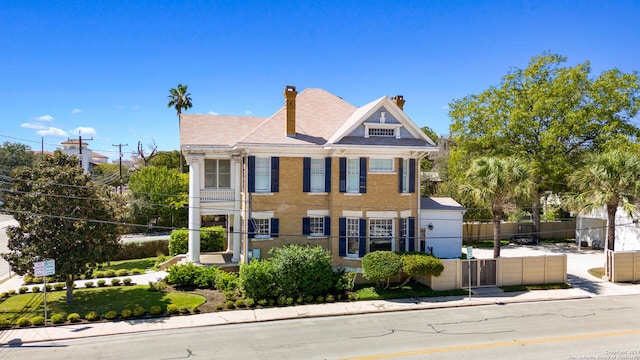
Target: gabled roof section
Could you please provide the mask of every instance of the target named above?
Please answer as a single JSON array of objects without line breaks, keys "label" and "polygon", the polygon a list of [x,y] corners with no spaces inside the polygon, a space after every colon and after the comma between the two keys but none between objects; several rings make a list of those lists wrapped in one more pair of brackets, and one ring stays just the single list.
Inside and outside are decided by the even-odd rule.
[{"label": "gabled roof section", "polygon": [[269,145],[325,145],[328,140],[340,127],[351,114],[356,111],[356,107],[348,103],[339,97],[321,89],[309,88],[302,91],[296,98],[296,137],[287,137],[285,129],[286,123],[284,106],[255,129],[242,138],[238,143],[239,146],[256,144]]},{"label": "gabled roof section", "polygon": [[[435,147],[436,145],[433,140],[428,138],[416,124],[387,96],[383,96],[357,109],[328,141],[331,144],[365,145],[414,146]],[[381,109],[390,114],[394,118],[399,121],[400,125],[413,137],[400,139],[366,138],[362,136],[351,136],[351,134],[369,118]]]},{"label": "gabled roof section", "polygon": [[180,121],[180,142],[181,146],[212,146],[229,147],[235,145],[240,139],[256,129],[267,118],[257,117],[216,115],[196,114],[182,114]]}]

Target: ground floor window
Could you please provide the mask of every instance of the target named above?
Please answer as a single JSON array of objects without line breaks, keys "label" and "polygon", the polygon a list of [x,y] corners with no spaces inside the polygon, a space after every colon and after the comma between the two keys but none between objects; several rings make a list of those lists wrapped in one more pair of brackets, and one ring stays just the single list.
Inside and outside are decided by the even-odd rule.
[{"label": "ground floor window", "polygon": [[325,235],[324,226],[325,218],[323,217],[310,217],[309,221],[310,223],[310,234],[308,235],[315,236],[323,236]]},{"label": "ground floor window", "polygon": [[359,219],[355,218],[347,218],[347,229],[346,233],[347,237],[347,256],[358,257],[359,253],[359,242],[360,232],[359,223]]},{"label": "ground floor window", "polygon": [[269,238],[270,236],[270,219],[252,219],[252,220],[254,224],[254,230],[255,236],[253,236],[257,239],[263,238]]},{"label": "ground floor window", "polygon": [[384,251],[382,250],[390,251],[394,250],[393,241],[393,219],[369,219],[369,242],[370,252],[377,251]]}]

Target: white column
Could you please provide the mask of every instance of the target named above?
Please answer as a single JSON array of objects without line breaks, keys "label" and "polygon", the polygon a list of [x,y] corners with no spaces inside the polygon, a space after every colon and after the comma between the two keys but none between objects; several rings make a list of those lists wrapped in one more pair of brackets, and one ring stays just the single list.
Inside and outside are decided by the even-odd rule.
[{"label": "white column", "polygon": [[233,238],[232,251],[233,253],[232,262],[239,262],[241,253],[240,236],[243,229],[241,227],[241,192],[243,181],[241,174],[242,170],[241,161],[241,157],[232,157],[232,172],[234,175],[234,199],[233,222],[234,233],[232,234]]},{"label": "white column", "polygon": [[187,261],[195,263],[200,263],[200,239],[201,217],[200,200],[201,182],[200,180],[204,155],[200,154],[192,154],[185,157],[189,165],[189,205],[188,218],[188,248]]}]

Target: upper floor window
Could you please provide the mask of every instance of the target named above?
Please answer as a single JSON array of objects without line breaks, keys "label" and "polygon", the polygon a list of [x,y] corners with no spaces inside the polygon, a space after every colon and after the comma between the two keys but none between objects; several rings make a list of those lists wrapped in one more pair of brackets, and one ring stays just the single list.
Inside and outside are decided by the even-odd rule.
[{"label": "upper floor window", "polygon": [[360,186],[360,164],[359,159],[347,159],[347,187],[346,192],[359,192]]},{"label": "upper floor window", "polygon": [[267,193],[274,192],[274,193],[279,191],[279,157],[261,157],[249,156],[247,160],[248,172],[248,182],[247,186],[249,192],[260,192]]},{"label": "upper floor window", "polygon": [[220,159],[205,159],[204,163],[205,165],[205,188],[228,189],[231,187],[230,172],[230,160]]},{"label": "upper floor window", "polygon": [[401,192],[404,193],[408,193],[409,191],[409,160],[407,159],[401,159],[402,163],[401,182]]},{"label": "upper floor window", "polygon": [[388,137],[395,137],[395,129],[393,128],[378,128],[373,127],[369,128],[369,136]]},{"label": "upper floor window", "polygon": [[393,170],[393,159],[370,159],[370,166],[369,170],[372,172],[392,172]]},{"label": "upper floor window", "polygon": [[260,158],[256,157],[255,162],[255,192],[270,192],[270,186],[271,182],[270,179],[271,169],[271,165],[270,158]]},{"label": "upper floor window", "polygon": [[310,178],[310,192],[325,192],[325,159],[311,159]]},{"label": "upper floor window", "polygon": [[303,160],[303,192],[322,193],[330,192],[331,184],[331,159],[330,157],[318,159],[313,159],[306,156]]},{"label": "upper floor window", "polygon": [[348,159],[343,157],[339,159],[340,181],[339,188],[340,192],[355,193],[366,193],[367,163],[367,158],[354,158]]}]

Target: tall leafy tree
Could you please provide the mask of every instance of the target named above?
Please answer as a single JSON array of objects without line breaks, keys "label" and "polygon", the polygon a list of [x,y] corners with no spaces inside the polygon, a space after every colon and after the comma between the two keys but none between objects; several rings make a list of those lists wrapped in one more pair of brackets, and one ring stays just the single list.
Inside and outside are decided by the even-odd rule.
[{"label": "tall leafy tree", "polygon": [[[177,88],[171,88],[169,91],[169,96],[170,101],[168,102],[167,107],[171,108],[172,107],[175,109],[180,123],[182,110],[186,110],[192,107],[192,102],[191,95],[188,91],[188,86],[186,85],[178,84]],[[183,161],[181,158],[180,163],[180,172],[183,173]]]},{"label": "tall leafy tree", "polygon": [[104,187],[97,186],[78,164],[77,159],[57,151],[52,155],[45,155],[42,161],[32,168],[23,167],[15,169],[12,173],[13,182],[12,191],[6,198],[5,209],[14,216],[19,225],[7,228],[9,252],[2,254],[15,272],[22,275],[33,272],[33,262],[54,259],[57,275],[63,277],[66,284],[66,302],[73,302],[73,281],[81,275],[89,273],[100,263],[106,261],[118,249],[118,236],[115,222],[118,211],[118,203]]},{"label": "tall leafy tree", "polygon": [[15,168],[23,166],[27,166],[29,167],[33,165],[35,160],[35,156],[30,147],[26,145],[18,143],[4,142],[0,147],[0,175],[8,175]]},{"label": "tall leafy tree", "polygon": [[154,166],[161,166],[165,167],[169,169],[182,169],[180,164],[180,160],[184,162],[184,158],[177,149],[172,151],[161,151],[157,152],[153,158],[149,161],[149,165]]},{"label": "tall leafy tree", "polygon": [[545,53],[532,58],[526,69],[515,68],[509,71],[500,84],[489,88],[483,92],[456,100],[450,104],[451,130],[456,145],[451,154],[452,172],[459,176],[463,175],[469,160],[479,156],[515,156],[528,159],[534,185],[532,189],[534,232],[538,234],[540,227],[541,197],[546,191],[564,192],[569,174],[583,163],[585,155],[592,151],[600,151],[609,140],[638,135],[638,130],[632,123],[640,105],[640,82],[636,73],[626,74],[616,70],[605,71],[595,79],[590,78],[591,71],[589,62],[572,66],[565,66],[566,59],[558,54]]},{"label": "tall leafy tree", "polygon": [[501,224],[505,211],[506,206],[521,198],[525,198],[530,195],[531,182],[529,169],[524,162],[514,157],[503,158],[495,157],[482,157],[474,160],[465,175],[465,179],[459,190],[478,206],[491,208],[492,220],[494,228],[493,238],[494,242],[494,258],[500,257]]},{"label": "tall leafy tree", "polygon": [[[606,152],[592,155],[588,158],[587,165],[575,172],[571,178],[571,183],[576,192],[572,198],[574,204],[578,205],[580,210],[588,211],[605,206],[607,214],[607,240],[606,249],[615,251],[615,236],[616,232],[615,219],[619,207],[629,215],[639,212],[634,201],[640,193],[640,154],[636,151],[632,152],[616,150],[611,150]],[[610,276],[611,270],[609,264],[606,265],[607,275]]]}]

